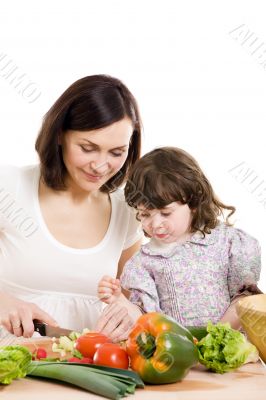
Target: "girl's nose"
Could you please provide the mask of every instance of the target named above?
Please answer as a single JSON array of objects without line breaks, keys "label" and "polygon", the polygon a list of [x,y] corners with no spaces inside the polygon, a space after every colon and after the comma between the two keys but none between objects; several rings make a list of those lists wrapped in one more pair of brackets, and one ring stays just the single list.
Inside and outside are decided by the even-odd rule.
[{"label": "girl's nose", "polygon": [[156,213],[153,217],[151,222],[152,226],[153,229],[157,229],[163,225],[163,219],[160,215],[159,213]]}]

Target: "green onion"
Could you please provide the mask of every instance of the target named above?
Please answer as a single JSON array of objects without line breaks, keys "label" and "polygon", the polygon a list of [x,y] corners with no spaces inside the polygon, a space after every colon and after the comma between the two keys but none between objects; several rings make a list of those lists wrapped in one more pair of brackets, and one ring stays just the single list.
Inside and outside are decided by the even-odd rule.
[{"label": "green onion", "polygon": [[77,386],[99,395],[115,400],[119,399],[135,392],[135,387],[144,387],[142,380],[132,371],[123,370],[114,368],[104,367],[99,368],[92,365],[60,362],[52,362],[32,361],[31,365],[28,367],[27,376],[31,376],[45,378],[53,379],[69,383]]},{"label": "green onion", "polygon": [[124,378],[127,380],[132,380],[134,384],[135,383],[137,388],[144,388],[144,384],[142,380],[139,375],[135,372],[130,370],[116,368],[110,367],[91,364],[75,363],[70,363],[73,365],[81,365],[91,369],[96,373],[113,376],[119,378]]}]

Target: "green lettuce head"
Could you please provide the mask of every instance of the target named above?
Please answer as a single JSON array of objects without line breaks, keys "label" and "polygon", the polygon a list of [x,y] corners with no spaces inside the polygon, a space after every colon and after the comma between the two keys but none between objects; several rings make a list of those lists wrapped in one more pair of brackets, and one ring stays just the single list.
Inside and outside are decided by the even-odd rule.
[{"label": "green lettuce head", "polygon": [[25,377],[27,371],[27,367],[30,365],[32,358],[30,351],[25,347],[21,346],[8,346],[4,347],[0,347],[0,383],[5,384],[10,384],[13,379]]},{"label": "green lettuce head", "polygon": [[209,322],[207,328],[207,335],[197,343],[199,354],[199,359],[200,363],[206,366],[210,370],[219,373],[225,373],[234,370],[247,362],[256,361],[259,359],[258,351],[255,346],[248,342],[243,334],[240,332],[231,328],[229,323],[222,324],[218,322],[216,326]]}]

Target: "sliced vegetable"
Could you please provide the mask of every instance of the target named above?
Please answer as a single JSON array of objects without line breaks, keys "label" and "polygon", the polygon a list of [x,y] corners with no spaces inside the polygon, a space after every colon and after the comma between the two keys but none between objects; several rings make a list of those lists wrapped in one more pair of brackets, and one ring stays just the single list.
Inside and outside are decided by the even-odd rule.
[{"label": "sliced vegetable", "polygon": [[34,353],[36,359],[40,359],[45,358],[47,357],[47,353],[45,349],[41,348],[37,348],[36,353]]},{"label": "sliced vegetable", "polygon": [[0,383],[5,384],[11,384],[12,380],[18,378],[22,378],[26,375],[27,369],[30,364],[32,359],[32,355],[30,351],[25,347],[16,345],[17,346],[8,346],[0,348]]},{"label": "sliced vegetable", "polygon": [[259,357],[258,351],[255,346],[248,342],[244,335],[240,332],[231,328],[229,323],[222,324],[218,322],[216,326],[209,322],[207,328],[208,334],[198,342],[197,346],[199,351],[199,361],[210,370],[219,373],[223,373],[234,370],[247,362],[253,361],[254,362],[258,361]]},{"label": "sliced vegetable", "polygon": [[71,352],[71,354],[74,350],[74,343],[76,343],[69,338],[70,337],[65,336],[61,336],[59,339],[59,343],[54,342],[52,346],[53,353],[54,352],[58,352],[62,358],[66,356],[66,353]]},{"label": "sliced vegetable", "polygon": [[117,368],[128,369],[129,363],[129,358],[127,352],[117,344],[111,343],[105,343],[101,345],[100,345],[96,351],[93,358],[93,363],[97,365],[108,366]]}]

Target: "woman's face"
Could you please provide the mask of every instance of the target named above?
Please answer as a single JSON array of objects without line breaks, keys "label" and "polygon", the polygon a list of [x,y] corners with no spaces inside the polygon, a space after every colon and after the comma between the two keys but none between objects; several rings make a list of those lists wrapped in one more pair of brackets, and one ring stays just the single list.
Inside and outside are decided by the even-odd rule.
[{"label": "woman's face", "polygon": [[132,122],[129,118],[125,118],[104,128],[86,131],[79,131],[69,130],[64,133],[61,142],[63,158],[68,174],[66,181],[68,186],[76,187],[85,191],[89,192],[97,190],[121,169],[127,158],[130,139],[133,132]]}]

